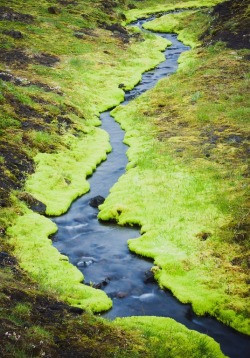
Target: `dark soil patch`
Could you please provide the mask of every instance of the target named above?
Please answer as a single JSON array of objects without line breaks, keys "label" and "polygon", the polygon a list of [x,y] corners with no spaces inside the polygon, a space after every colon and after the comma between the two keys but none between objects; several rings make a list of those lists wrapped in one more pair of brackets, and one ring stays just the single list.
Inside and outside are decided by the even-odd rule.
[{"label": "dark soil patch", "polygon": [[47,129],[49,129],[49,127],[44,125],[45,124],[40,124],[31,120],[23,120],[21,124],[21,128],[26,131],[30,129],[33,130],[39,131],[43,131]]},{"label": "dark soil patch", "polygon": [[53,67],[58,61],[59,63],[59,58],[53,55],[43,53],[36,55],[31,55],[27,53],[23,50],[19,48],[12,49],[10,50],[2,48],[0,50],[0,62],[2,62],[6,64],[11,67],[18,67],[25,68],[30,64],[36,64],[43,65],[49,67]]},{"label": "dark soil patch", "polygon": [[23,34],[19,31],[13,30],[6,30],[2,32],[4,33],[2,34],[4,34],[11,37],[15,39],[21,39],[23,38]]},{"label": "dark soil patch", "polygon": [[18,22],[29,23],[33,22],[34,19],[32,15],[28,14],[19,13],[8,7],[2,6],[0,8],[0,20],[3,21],[9,21]]},{"label": "dark soil patch", "polygon": [[68,117],[59,115],[58,117],[57,115],[58,126],[61,127],[63,126],[65,129],[68,129],[73,125],[73,121],[69,118]]},{"label": "dark soil patch", "polygon": [[119,24],[115,23],[117,24],[107,25],[105,25],[104,28],[112,32],[115,37],[119,39],[124,43],[128,43],[129,41],[130,35],[126,29]]},{"label": "dark soil patch", "polygon": [[0,319],[0,333],[1,337],[0,352],[0,357],[12,357],[16,356],[16,352],[22,352],[22,356],[33,357],[39,357],[44,356],[52,358],[71,357],[111,357],[115,356],[115,352],[122,350],[125,358],[134,355],[129,353],[133,351],[133,345],[137,343],[132,338],[129,334],[117,329],[114,329],[108,325],[100,321],[80,308],[70,306],[65,303],[58,301],[56,298],[40,292],[36,284],[30,280],[18,266],[16,259],[4,248],[0,244],[0,269],[1,279],[0,283],[1,291],[0,304],[1,302]]},{"label": "dark soil patch", "polygon": [[244,268],[250,268],[250,255],[244,255],[246,256],[235,257],[232,261],[231,259],[231,264],[234,266],[242,266]]},{"label": "dark soil patch", "polygon": [[42,54],[36,55],[33,58],[35,63],[49,67],[53,67],[56,63],[60,61],[59,58],[53,55],[48,54],[44,53],[40,53]]},{"label": "dark soil patch", "polygon": [[42,116],[40,113],[31,107],[27,105],[24,104],[16,98],[10,94],[4,96],[14,109],[16,114],[20,117],[18,118],[28,118],[32,117],[37,118],[41,118]]},{"label": "dark soil patch", "polygon": [[15,49],[9,50],[2,48],[0,50],[0,62],[2,62],[12,67],[18,66],[19,67],[23,68],[27,67],[28,64],[32,62],[31,58],[21,49]]},{"label": "dark soil patch", "polygon": [[23,192],[18,194],[18,198],[22,201],[24,201],[30,209],[42,215],[45,215],[46,209],[46,205],[44,204],[40,201],[35,198],[30,194],[25,192]]},{"label": "dark soil patch", "polygon": [[48,11],[51,15],[52,14],[56,15],[60,13],[62,11],[57,7],[53,6],[49,6],[51,7],[48,7]]},{"label": "dark soil patch", "polygon": [[77,30],[74,32],[74,36],[78,38],[83,39],[85,36],[98,37],[98,36],[93,30],[85,28],[80,28],[82,29]]},{"label": "dark soil patch", "polygon": [[15,258],[8,253],[4,251],[1,251],[0,254],[0,268],[9,266],[13,266],[16,265],[17,262]]},{"label": "dark soil patch", "polygon": [[109,13],[113,11],[113,8],[117,7],[118,5],[116,1],[114,0],[102,0],[101,3],[101,7],[103,11]]},{"label": "dark soil patch", "polygon": [[77,5],[78,3],[77,1],[73,0],[57,0],[58,3],[65,6],[72,5]]},{"label": "dark soil patch", "polygon": [[17,77],[11,73],[9,72],[1,71],[0,74],[0,79],[6,82],[10,82],[18,86],[26,87],[31,86],[36,86],[43,89],[46,92],[54,92],[58,94],[59,95],[63,95],[63,93],[60,89],[52,87],[51,87],[48,85],[38,81],[30,81],[26,78],[23,78]]},{"label": "dark soil patch", "polygon": [[[21,127],[25,130],[30,129],[42,131],[47,130],[51,132],[52,128],[46,124],[51,124],[52,120],[56,126],[56,120],[59,127],[63,125],[66,129],[70,129],[73,125],[73,121],[67,117],[62,115],[54,116],[44,113],[44,110],[39,111],[23,103],[12,95],[7,93],[5,97],[8,102],[13,108],[18,118],[21,122]],[[37,102],[43,105],[50,104],[50,102],[47,102],[42,99],[36,98],[36,102]],[[63,113],[65,111],[60,111]]]},{"label": "dark soil patch", "polygon": [[230,0],[215,6],[213,12],[212,11],[213,20],[208,31],[202,36],[202,40],[204,40],[207,45],[218,41],[222,41],[226,42],[228,46],[232,48],[237,49],[245,48],[250,49],[250,18],[247,12],[249,1],[245,0],[240,1]]},{"label": "dark soil patch", "polygon": [[9,194],[12,189],[20,189],[22,186],[27,174],[31,174],[34,170],[33,162],[22,150],[19,146],[2,141],[0,144],[0,154],[4,159],[4,164],[0,164],[0,206],[5,207],[9,206]]},{"label": "dark soil patch", "polygon": [[19,78],[16,77],[9,72],[3,72],[5,71],[1,72],[0,73],[0,79],[6,82],[10,82],[16,85],[22,85],[23,81]]},{"label": "dark soil patch", "polygon": [[38,81],[33,81],[35,82],[30,82],[31,85],[34,85],[38,87],[43,89],[46,92],[54,92],[58,94],[59,95],[63,95],[63,92],[58,88],[51,87],[48,85]]},{"label": "dark soil patch", "polygon": [[[19,146],[14,146],[14,145],[10,147],[9,143],[4,142],[0,142],[0,155],[4,158],[5,162],[5,166],[11,173],[13,178],[14,175],[17,187],[21,187],[21,182],[25,179],[27,174],[29,174],[33,173],[34,169],[33,165],[33,161],[27,157],[27,156],[22,150]],[[0,181],[1,182],[2,177]]]}]

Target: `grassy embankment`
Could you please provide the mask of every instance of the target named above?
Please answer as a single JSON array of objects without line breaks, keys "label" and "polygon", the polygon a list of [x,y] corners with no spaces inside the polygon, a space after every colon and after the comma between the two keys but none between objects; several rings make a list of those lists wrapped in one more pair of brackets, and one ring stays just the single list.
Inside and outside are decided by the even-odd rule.
[{"label": "grassy embankment", "polygon": [[[56,227],[43,216],[32,212],[28,207],[40,207],[41,212],[45,210],[43,205],[34,199],[34,195],[47,205],[46,214],[58,214],[65,211],[73,199],[89,189],[85,180],[110,149],[106,134],[94,126],[99,122],[97,116],[99,112],[118,103],[123,97],[123,91],[117,87],[122,82],[126,88],[131,88],[140,78],[140,73],[153,66],[162,59],[161,51],[167,44],[150,36],[145,42],[140,35],[124,33],[122,29],[108,31],[102,27],[122,19],[120,3],[98,2],[93,9],[91,1],[79,2],[61,1],[57,2],[41,1],[35,4],[31,1],[12,1],[7,8],[0,8],[1,32],[0,64],[1,108],[1,147],[0,168],[1,174],[0,243],[1,291],[0,295],[1,307],[0,315],[1,333],[0,355],[6,357],[52,356],[57,357],[81,356],[106,357],[119,356],[123,357],[154,356],[163,337],[160,329],[152,334],[149,345],[147,327],[140,331],[124,332],[119,326],[102,321],[79,309],[73,309],[57,300],[63,298],[68,302],[98,311],[110,306],[110,301],[103,293],[79,284],[83,277],[63,256],[53,249],[47,236],[55,231]],[[222,357],[218,345],[209,338],[197,333],[193,333],[166,319],[162,329],[169,332],[165,338],[172,346],[176,357],[176,339],[191,337],[193,346],[191,356],[196,357],[201,348],[205,356]],[[36,284],[25,275],[9,252],[16,254],[20,265],[40,284]],[[168,344],[162,348],[162,356],[171,356],[170,348]],[[29,179],[24,188],[24,181],[34,170],[33,159],[36,165],[35,175]],[[186,347],[178,346],[180,356]]]},{"label": "grassy embankment", "polygon": [[115,323],[109,323],[81,310],[70,307],[50,295],[45,295],[38,286],[31,282],[18,268],[11,256],[5,258],[5,268],[1,267],[3,263],[1,259],[0,284],[1,294],[0,298],[1,302],[0,316],[1,328],[0,356],[5,357],[51,357],[55,358],[68,357],[112,357],[172,357],[183,356],[188,351],[190,357],[197,358],[201,356],[206,357],[220,358],[224,357],[217,344],[211,338],[189,330],[170,319],[139,318],[119,320]]},{"label": "grassy embankment", "polygon": [[[190,302],[195,312],[200,315],[209,314],[240,331],[250,335],[249,318],[249,156],[249,99],[247,89],[249,85],[249,50],[227,48],[224,42],[214,42],[210,35],[211,45],[201,46],[200,34],[211,25],[211,16],[207,10],[165,16],[145,25],[146,28],[158,31],[167,31],[179,33],[182,40],[193,47],[192,51],[181,55],[178,73],[162,81],[154,88],[126,106],[117,108],[111,113],[126,131],[125,141],[130,147],[128,151],[129,160],[128,171],[112,189],[111,193],[101,208],[99,218],[103,220],[116,220],[120,225],[131,224],[140,224],[142,237],[129,241],[129,248],[136,253],[153,259],[155,276],[161,286],[170,289],[177,298],[184,302]],[[237,33],[237,19],[234,12],[234,19],[229,19],[227,27]],[[241,16],[240,23],[247,15],[247,3]],[[136,9],[136,16],[140,17],[140,12]]]},{"label": "grassy embankment", "polygon": [[167,0],[169,1],[159,0],[157,3],[153,0],[148,0],[137,4],[136,8],[131,10],[126,13],[126,23],[131,22],[139,18],[147,17],[152,14],[156,14],[160,15],[162,13],[170,11],[179,10],[206,7],[211,7],[223,1],[219,0],[185,0],[181,1],[175,0]]},{"label": "grassy embankment", "polygon": [[[13,29],[13,21],[3,19],[2,24],[6,32],[1,35],[3,43],[1,55],[3,71],[11,67],[12,81],[1,81],[2,99],[2,134],[4,138],[2,149],[13,151],[13,157],[1,157],[2,170],[5,181],[3,187],[14,177],[16,168],[12,172],[8,166],[8,161],[12,160],[19,161],[19,149],[27,161],[34,158],[36,166],[35,172],[26,182],[24,191],[5,200],[5,208],[1,209],[1,225],[3,227],[12,226],[7,230],[21,266],[40,282],[42,287],[57,292],[60,296],[73,304],[88,307],[94,311],[99,311],[110,308],[111,300],[101,291],[97,291],[80,283],[83,279],[83,275],[52,247],[47,237],[56,231],[56,226],[48,219],[29,210],[16,197],[24,199],[31,194],[46,205],[46,215],[59,215],[66,211],[74,199],[88,191],[89,187],[86,177],[91,174],[99,163],[106,158],[106,152],[111,151],[107,134],[94,126],[99,124],[98,113],[119,103],[123,98],[124,93],[118,84],[123,83],[125,88],[131,88],[139,81],[142,72],[153,67],[163,59],[162,50],[167,46],[167,42],[149,35],[144,42],[140,34],[128,33],[120,27],[114,32],[96,26],[96,22],[111,22],[110,17],[97,8],[96,12],[91,10],[91,3],[82,5],[55,8],[58,13],[50,14],[47,8],[50,2],[43,2],[36,6],[29,1],[26,5],[26,11],[32,18],[25,19],[26,23],[15,22],[15,31],[22,32],[22,38],[17,39],[5,34]],[[20,14],[20,2],[12,2],[12,12]],[[13,188],[20,187],[17,175]],[[53,65],[45,63],[51,58],[56,59]],[[15,58],[18,54],[17,61],[10,61],[9,57]],[[16,82],[21,78],[21,86]]]}]

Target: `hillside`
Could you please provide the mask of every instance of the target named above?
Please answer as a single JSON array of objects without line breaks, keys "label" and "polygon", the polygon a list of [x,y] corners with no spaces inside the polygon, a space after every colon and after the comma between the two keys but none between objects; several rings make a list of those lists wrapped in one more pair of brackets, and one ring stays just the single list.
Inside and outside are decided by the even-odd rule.
[{"label": "hillside", "polygon": [[[89,190],[87,178],[111,150],[107,134],[98,127],[100,112],[119,105],[126,90],[131,89],[140,79],[141,74],[161,62],[166,43],[162,40],[124,26],[128,20],[157,12],[157,19],[148,25],[151,30],[175,32],[194,49],[182,58],[179,72],[147,94],[125,108],[117,107],[113,113],[127,133],[129,169],[101,208],[99,216],[103,220],[114,220],[121,224],[140,224],[144,235],[139,239],[130,241],[129,246],[132,251],[153,259],[155,275],[161,286],[171,290],[182,302],[191,302],[197,314],[209,314],[240,331],[249,335],[249,226],[249,100],[247,94],[249,75],[249,6],[247,1],[138,1],[114,0],[86,1],[77,0],[25,1],[2,1],[0,8],[0,234],[0,314],[1,332],[0,356],[7,357],[168,357],[183,356],[187,350],[192,357],[223,357],[216,342],[171,321],[127,320],[111,323],[90,313],[110,309],[111,302],[102,291],[82,284],[82,275],[61,255],[54,249],[47,238],[57,230],[47,217],[66,213],[72,201]],[[178,245],[166,255],[163,241],[168,235],[178,237]],[[167,5],[170,9],[188,7],[190,11],[162,19]],[[166,184],[176,198],[170,209],[164,204],[173,198],[166,194]],[[166,214],[170,217],[171,233],[164,231]],[[130,185],[135,175],[142,178],[139,187]],[[186,348],[179,344],[180,335],[186,342]],[[172,170],[171,175],[166,170],[167,165]],[[149,196],[152,190],[156,193],[153,198]],[[159,247],[155,247],[156,236]],[[158,346],[164,339],[165,345]]]}]

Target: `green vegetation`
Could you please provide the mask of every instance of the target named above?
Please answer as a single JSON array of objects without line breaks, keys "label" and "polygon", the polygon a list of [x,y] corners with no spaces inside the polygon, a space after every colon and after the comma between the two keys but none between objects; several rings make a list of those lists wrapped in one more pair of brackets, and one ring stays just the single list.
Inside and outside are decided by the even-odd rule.
[{"label": "green vegetation", "polygon": [[34,194],[35,197],[47,205],[46,212],[49,215],[59,215],[67,211],[72,201],[89,190],[89,184],[85,178],[90,175],[101,161],[106,159],[106,153],[111,149],[108,143],[108,135],[102,130],[93,128],[80,136],[81,140],[73,136],[65,135],[64,140],[68,147],[66,151],[60,152],[55,154],[41,153],[37,155],[35,159],[36,165],[36,172],[26,182],[25,188],[30,193]]},{"label": "green vegetation", "polygon": [[205,335],[200,334],[194,331],[190,331],[184,326],[175,322],[175,321],[169,318],[155,317],[131,317],[127,318],[118,318],[115,322],[125,329],[141,332],[148,342],[147,344],[151,347],[151,357],[159,358],[172,357],[174,358],[187,356],[192,358],[197,357],[215,358],[224,357],[220,349],[218,344],[214,342],[214,340]]},{"label": "green vegetation", "polygon": [[[154,273],[160,285],[171,290],[177,298],[186,303],[191,302],[197,314],[210,314],[227,324],[244,333],[250,333],[248,290],[249,258],[249,242],[248,238],[249,216],[249,193],[247,144],[249,143],[249,123],[246,116],[249,110],[249,99],[247,95],[249,65],[244,56],[250,51],[244,50],[234,51],[227,49],[222,42],[206,48],[201,48],[185,53],[181,58],[178,72],[169,78],[161,81],[156,87],[125,107],[118,107],[111,113],[126,131],[125,142],[129,145],[128,156],[130,161],[127,172],[112,189],[111,193],[101,208],[99,218],[103,220],[116,220],[120,225],[137,224],[141,226],[142,238],[129,241],[129,248],[138,254],[152,258],[155,264]],[[168,15],[171,21],[184,20],[187,27],[189,18],[191,28],[195,28],[192,22],[203,17],[188,13],[182,16]],[[188,30],[182,35],[190,38]],[[163,22],[155,20],[159,24],[158,32]],[[182,24],[175,27],[182,29]]]},{"label": "green vegetation", "polygon": [[48,219],[42,216],[32,212],[27,212],[26,214],[18,218],[15,224],[7,231],[11,238],[10,243],[13,245],[15,254],[19,260],[21,267],[26,271],[37,281],[39,281],[40,287],[47,292],[55,292],[59,298],[75,306],[98,312],[107,310],[111,307],[112,303],[104,292],[82,284],[83,279],[83,275],[76,267],[69,263],[68,258],[60,253],[52,245],[51,241],[47,237],[57,231],[56,225]]},{"label": "green vegetation", "polygon": [[144,29],[151,30],[157,32],[178,33],[178,39],[187,45],[193,48],[198,46],[202,43],[196,41],[204,32],[209,27],[209,23],[210,17],[208,13],[204,11],[187,11],[182,13],[174,14],[170,14],[156,19],[144,25]]},{"label": "green vegetation", "polygon": [[[104,293],[78,283],[83,280],[82,274],[70,264],[56,258],[57,270],[49,270],[51,258],[56,253],[45,233],[41,232],[41,237],[37,236],[41,226],[51,227],[51,223],[38,215],[29,214],[13,195],[8,197],[9,189],[23,189],[46,205],[46,215],[59,215],[67,211],[72,201],[89,190],[89,185],[85,178],[92,174],[98,164],[106,158],[106,153],[111,150],[107,134],[94,126],[100,123],[98,116],[100,112],[120,103],[124,96],[124,91],[118,85],[122,83],[125,90],[131,88],[141,79],[141,73],[156,66],[164,57],[162,51],[169,45],[167,41],[150,34],[145,38],[137,31],[128,32],[119,25],[116,32],[104,29],[112,23],[112,17],[105,17],[106,25],[97,29],[95,20],[88,20],[88,27],[83,20],[82,11],[87,11],[86,4],[75,7],[73,12],[67,7],[61,8],[58,14],[50,14],[46,8],[47,2],[34,7],[31,1],[28,1],[26,10],[32,18],[24,19],[28,24],[15,22],[15,30],[23,32],[23,38],[17,40],[0,33],[4,49],[0,54],[4,76],[1,82],[4,122],[3,122],[5,141],[2,145],[6,154],[1,162],[2,184],[1,194],[2,204],[0,226],[3,230],[10,226],[8,233],[15,244],[15,253],[20,261],[20,265],[34,277],[41,279],[41,286],[48,287],[64,299],[70,291],[68,300],[76,305],[84,306],[95,311],[100,311],[110,308],[112,302]],[[11,15],[14,11],[16,17],[21,16],[20,3],[14,1],[11,9],[4,10]],[[39,260],[37,249],[38,244],[30,245],[36,237],[42,248],[44,260]],[[4,18],[2,23],[6,31],[11,31],[14,23]],[[74,274],[67,280],[70,271],[78,273],[76,288],[72,289],[75,284]],[[23,181],[33,171],[32,160],[35,164],[35,173],[28,178],[24,188]],[[8,168],[6,162],[15,160],[14,168]],[[102,20],[99,13],[92,12],[98,22]],[[11,72],[5,72],[5,65],[11,66]],[[113,14],[115,19],[119,19],[119,14]],[[20,181],[19,173],[21,169],[23,173]],[[89,304],[91,296],[94,303]],[[27,246],[30,252],[27,256]],[[50,230],[45,232],[50,235]]]},{"label": "green vegetation", "polygon": [[139,18],[147,17],[148,15],[153,14],[161,13],[175,10],[188,9],[206,7],[210,7],[215,5],[221,2],[220,0],[185,0],[181,1],[175,0],[170,0],[166,1],[162,0],[157,1],[157,5],[154,0],[144,1],[138,4],[137,2],[137,8],[126,12],[126,22],[128,23],[133,21]]},{"label": "green vegetation", "polygon": [[[46,294],[20,270],[11,256],[5,256],[5,267],[2,267],[3,262],[1,259],[0,284],[1,293],[0,298],[1,307],[0,310],[0,320],[1,324],[0,329],[1,336],[0,353],[1,357],[35,357],[50,356],[55,357],[70,356],[70,354],[86,356],[98,357],[101,350],[103,357],[132,357],[149,356],[149,348],[145,339],[139,334],[126,332],[118,326],[109,323],[79,309],[75,309],[61,302],[51,294]],[[1,251],[9,248],[0,244]]]},{"label": "green vegetation", "polygon": [[[122,101],[125,89],[130,89],[140,80],[142,72],[152,68],[164,58],[162,52],[168,44],[165,40],[132,28],[126,30],[120,24],[149,14],[184,8],[189,9],[217,4],[220,0],[194,1],[113,1],[94,1],[44,0],[39,2],[14,0],[0,8],[0,105],[0,304],[1,340],[0,355],[14,357],[46,356],[59,357],[73,355],[99,357],[101,351],[103,357],[179,357],[187,354],[191,357],[223,357],[217,344],[207,337],[188,330],[168,319],[151,317],[122,319],[112,323],[95,317],[88,311],[99,312],[110,308],[112,302],[102,291],[83,285],[83,275],[51,245],[50,235],[58,229],[49,219],[28,209],[32,201],[37,199],[46,205],[46,215],[59,215],[68,209],[72,201],[89,190],[87,179],[111,149],[106,132],[98,128],[100,112],[117,105]],[[191,11],[181,14],[164,16],[147,25],[158,31],[176,31],[182,40],[192,46],[194,50],[182,56],[177,74],[163,81],[154,89],[126,107],[119,107],[112,113],[126,131],[126,142],[130,145],[128,171],[113,188],[100,213],[102,220],[116,220],[119,224],[142,225],[142,238],[129,241],[130,250],[153,259],[155,276],[161,286],[169,288],[182,302],[190,302],[198,314],[209,313],[242,332],[249,333],[248,278],[249,261],[247,183],[249,108],[246,88],[249,83],[248,66],[246,59],[250,51],[227,49],[224,43],[216,42],[211,46],[201,47],[202,40],[198,38],[211,22],[211,16],[207,10]]]}]

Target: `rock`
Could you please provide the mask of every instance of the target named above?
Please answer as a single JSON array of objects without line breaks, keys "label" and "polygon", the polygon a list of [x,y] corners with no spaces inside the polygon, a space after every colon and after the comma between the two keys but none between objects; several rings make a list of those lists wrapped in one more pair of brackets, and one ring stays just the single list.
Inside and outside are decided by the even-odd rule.
[{"label": "rock", "polygon": [[91,199],[90,200],[89,204],[91,207],[98,208],[98,206],[102,204],[105,200],[105,198],[99,195]]},{"label": "rock", "polygon": [[94,263],[95,261],[96,263],[96,259],[92,257],[82,257],[80,261],[77,264],[78,267],[87,267]]},{"label": "rock", "polygon": [[23,193],[19,193],[18,197],[20,200],[25,202],[29,208],[35,212],[40,213],[38,214],[44,215],[46,212],[46,205],[44,204],[40,201],[35,198],[30,194],[25,192],[21,192]]},{"label": "rock", "polygon": [[23,34],[19,31],[13,30],[7,30],[3,31],[3,34],[10,36],[15,39],[19,39],[23,38]]},{"label": "rock", "polygon": [[121,299],[124,298],[128,296],[128,293],[126,292],[119,291],[121,292],[117,292],[116,297]]},{"label": "rock", "polygon": [[125,87],[126,86],[122,83],[120,84],[119,84],[118,88],[124,89]]},{"label": "rock", "polygon": [[1,253],[0,251],[0,267],[11,266],[12,266],[16,264],[16,259],[12,256],[10,255],[6,252],[2,251]]},{"label": "rock", "polygon": [[110,281],[110,278],[108,277],[106,278],[99,283],[98,284],[94,284],[93,287],[97,289],[101,289],[106,286],[107,286]]},{"label": "rock", "polygon": [[157,281],[155,280],[153,272],[150,270],[149,270],[144,273],[144,277],[143,282],[147,284],[148,283],[153,283]]}]

